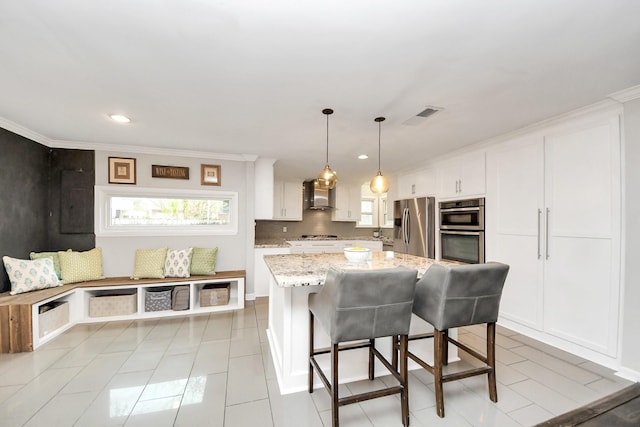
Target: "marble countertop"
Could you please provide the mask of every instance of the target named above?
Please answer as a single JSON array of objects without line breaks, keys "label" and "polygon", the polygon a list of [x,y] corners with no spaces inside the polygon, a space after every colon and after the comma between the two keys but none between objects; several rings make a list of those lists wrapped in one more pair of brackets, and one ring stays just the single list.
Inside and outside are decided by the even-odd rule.
[{"label": "marble countertop", "polygon": [[[288,241],[314,241],[300,237],[288,237],[286,238],[258,239],[255,240],[254,248],[276,248],[281,247],[286,248],[290,247]],[[326,239],[334,241],[349,240],[361,240],[382,241],[383,245],[386,244],[393,244],[393,239],[387,238],[386,237],[378,238],[371,236],[342,237],[341,237],[340,236],[336,239]]]},{"label": "marble countertop", "polygon": [[274,255],[265,255],[264,259],[279,287],[293,287],[323,285],[326,274],[330,267],[347,270],[369,270],[391,268],[401,266],[418,270],[418,277],[422,276],[432,264],[456,265],[456,263],[434,260],[395,252],[393,258],[387,258],[386,252],[372,252],[371,260],[363,263],[350,263],[342,253],[308,254]]}]

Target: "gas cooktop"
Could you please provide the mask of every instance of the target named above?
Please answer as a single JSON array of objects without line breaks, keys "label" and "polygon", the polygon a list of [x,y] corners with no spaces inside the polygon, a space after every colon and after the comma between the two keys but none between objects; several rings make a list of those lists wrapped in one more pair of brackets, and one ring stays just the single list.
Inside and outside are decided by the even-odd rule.
[{"label": "gas cooktop", "polygon": [[338,236],[336,235],[320,234],[322,235],[301,235],[302,239],[309,240],[324,240],[337,239]]}]

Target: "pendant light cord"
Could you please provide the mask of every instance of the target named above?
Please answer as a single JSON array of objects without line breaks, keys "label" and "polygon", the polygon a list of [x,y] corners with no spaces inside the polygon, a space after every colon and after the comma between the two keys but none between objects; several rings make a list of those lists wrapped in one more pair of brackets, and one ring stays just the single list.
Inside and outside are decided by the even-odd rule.
[{"label": "pendant light cord", "polygon": [[378,117],[373,120],[378,123],[379,127],[379,143],[378,162],[378,171],[382,170],[381,169],[381,124],[385,119],[386,121],[385,117]]},{"label": "pendant light cord", "polygon": [[382,170],[381,169],[381,121],[378,122],[379,126],[379,152],[378,165],[379,163],[378,171]]},{"label": "pendant light cord", "polygon": [[327,129],[326,133],[327,137],[326,148],[326,164],[328,165],[329,146],[329,114],[326,114],[326,125]]}]

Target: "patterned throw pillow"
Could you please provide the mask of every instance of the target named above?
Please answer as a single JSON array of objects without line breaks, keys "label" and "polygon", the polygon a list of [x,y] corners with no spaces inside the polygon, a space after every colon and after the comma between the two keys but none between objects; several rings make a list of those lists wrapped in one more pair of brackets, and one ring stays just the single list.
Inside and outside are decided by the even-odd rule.
[{"label": "patterned throw pillow", "polygon": [[51,257],[43,258],[35,260],[25,260],[12,258],[7,256],[3,256],[3,260],[5,268],[11,283],[11,295],[47,288],[62,286],[62,284],[58,278],[55,271],[53,261]]},{"label": "patterned throw pillow", "polygon": [[190,267],[193,249],[192,248],[181,250],[175,250],[169,249],[167,252],[164,270],[165,277],[183,277],[185,278],[190,277]]},{"label": "patterned throw pillow", "polygon": [[86,281],[103,279],[102,256],[102,252],[101,248],[95,248],[85,252],[69,251],[59,251],[58,254],[60,260],[61,274],[61,279],[63,284],[73,283]]},{"label": "patterned throw pillow", "polygon": [[160,248],[158,249],[137,249],[135,255],[135,263],[133,275],[131,277],[132,279],[151,278],[165,278],[164,270],[166,257],[168,248]]},{"label": "patterned throw pillow", "polygon": [[194,247],[192,255],[190,270],[191,275],[215,275],[215,267],[217,256],[218,248],[202,248]]},{"label": "patterned throw pillow", "polygon": [[[34,252],[30,252],[30,259],[33,260],[51,257],[53,261],[54,267],[56,273],[58,278],[61,279],[61,273],[60,262],[58,252],[39,252],[41,253]],[[71,249],[67,250],[71,252]]]}]

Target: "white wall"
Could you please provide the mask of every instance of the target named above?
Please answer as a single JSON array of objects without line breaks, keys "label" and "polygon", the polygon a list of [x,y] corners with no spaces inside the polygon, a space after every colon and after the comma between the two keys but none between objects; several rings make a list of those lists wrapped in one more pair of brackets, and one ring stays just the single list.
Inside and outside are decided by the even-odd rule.
[{"label": "white wall", "polygon": [[640,98],[624,103],[624,181],[625,185],[624,194],[624,216],[625,220],[624,231],[624,288],[622,305],[623,309],[623,320],[621,356],[623,371],[640,381],[640,218]]},{"label": "white wall", "polygon": [[[220,191],[234,191],[238,193],[238,231],[237,235],[206,236],[114,237],[96,236],[96,247],[103,248],[103,268],[105,276],[127,276],[132,274],[136,249],[148,249],[162,247],[178,249],[195,246],[202,247],[219,247],[216,270],[246,270],[249,260],[252,264],[252,254],[248,255],[248,248],[253,247],[253,213],[254,209],[253,192],[253,162],[209,159],[129,153],[96,151],[95,160],[95,186],[106,185],[114,186],[126,184],[108,184],[108,157],[118,157],[135,158],[137,165],[137,187],[142,187]],[[190,180],[151,178],[151,164],[189,167]],[[221,165],[221,186],[201,186],[200,167],[201,163]],[[247,281],[247,293],[252,292]]]}]

